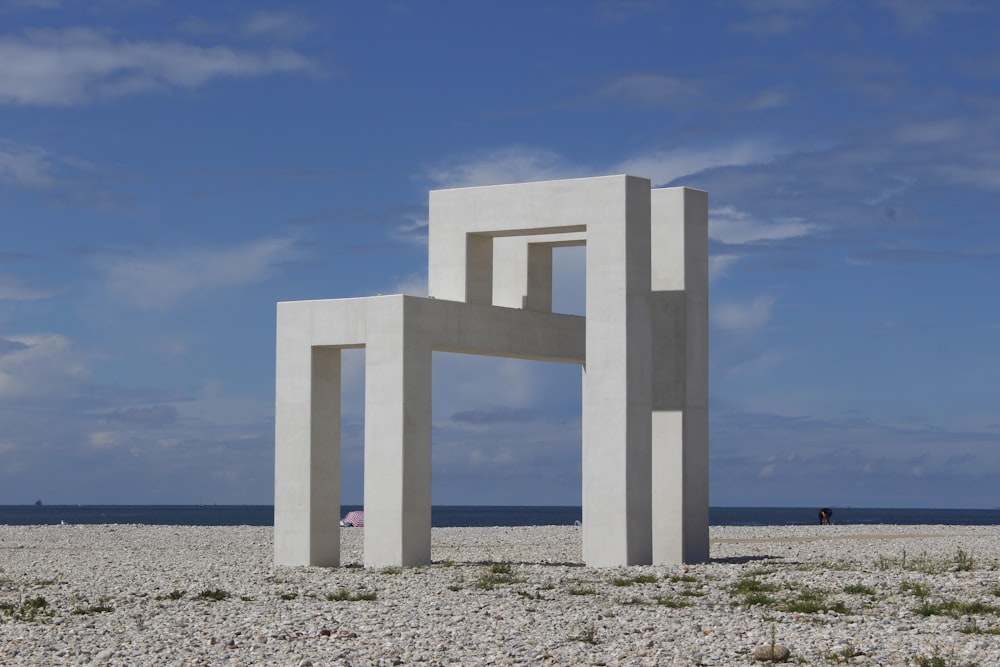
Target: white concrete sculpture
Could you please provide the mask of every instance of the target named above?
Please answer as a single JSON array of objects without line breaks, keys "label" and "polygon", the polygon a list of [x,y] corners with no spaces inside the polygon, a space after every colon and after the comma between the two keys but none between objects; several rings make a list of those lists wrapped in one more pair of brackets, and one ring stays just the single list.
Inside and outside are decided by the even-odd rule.
[{"label": "white concrete sculpture", "polygon": [[[277,316],[274,549],[276,564],[339,566],[340,349],[365,347],[364,562],[366,566],[414,565],[431,562],[431,357],[434,350],[582,364],[583,368],[583,558],[589,566],[702,562],[708,559],[708,328],[707,193],[687,188],[652,189],[647,178],[614,176],[434,191],[430,192],[428,297],[389,296],[278,303]],[[552,248],[586,244],[586,317],[552,313]]]}]

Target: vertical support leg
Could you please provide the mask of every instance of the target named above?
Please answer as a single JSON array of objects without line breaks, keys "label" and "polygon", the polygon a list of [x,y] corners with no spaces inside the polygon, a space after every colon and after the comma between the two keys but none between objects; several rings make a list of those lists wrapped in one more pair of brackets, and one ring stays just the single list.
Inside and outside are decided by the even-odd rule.
[{"label": "vertical support leg", "polygon": [[652,190],[652,285],[651,306],[654,348],[653,355],[652,467],[653,475],[653,562],[657,564],[702,563],[709,559],[708,351],[707,193],[686,188]]},{"label": "vertical support leg", "polygon": [[339,490],[341,372],[339,348],[312,347],[306,336],[309,329],[295,316],[300,304],[283,304],[279,307],[276,382],[275,442],[275,522],[274,537],[275,563],[284,565],[339,566]]},{"label": "vertical support leg", "polygon": [[621,181],[622,195],[608,212],[606,223],[587,225],[587,303],[586,364],[584,372],[583,443],[583,560],[592,567],[651,563],[651,378],[649,301],[650,281],[650,182],[645,179],[627,177]]},{"label": "vertical support leg", "polygon": [[430,562],[431,515],[431,348],[425,336],[406,315],[405,298],[374,302],[369,313],[369,334],[366,349],[365,485],[364,492],[366,518],[364,560],[366,566],[375,567],[425,564]]}]

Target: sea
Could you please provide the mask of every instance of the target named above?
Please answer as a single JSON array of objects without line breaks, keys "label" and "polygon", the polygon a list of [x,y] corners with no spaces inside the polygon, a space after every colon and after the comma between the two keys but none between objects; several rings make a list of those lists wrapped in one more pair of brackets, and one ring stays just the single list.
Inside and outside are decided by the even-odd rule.
[{"label": "sea", "polygon": [[[199,526],[273,526],[273,505],[46,505],[0,506],[0,525],[109,524],[180,525]],[[580,506],[433,506],[432,525],[436,527],[467,527],[573,525],[581,521],[582,513]],[[1000,509],[857,508],[853,507],[833,507],[832,524],[962,525],[1000,525]],[[710,524],[724,526],[803,525],[818,523],[818,508],[788,507],[710,507]],[[340,516],[362,507],[355,505],[341,506]]]}]

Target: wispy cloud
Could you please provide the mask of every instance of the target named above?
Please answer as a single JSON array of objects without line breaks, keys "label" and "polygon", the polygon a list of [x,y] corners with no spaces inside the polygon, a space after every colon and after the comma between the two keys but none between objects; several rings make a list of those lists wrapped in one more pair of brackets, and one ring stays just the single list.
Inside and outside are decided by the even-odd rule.
[{"label": "wispy cloud", "polygon": [[39,147],[18,144],[0,139],[0,184],[39,189],[51,186],[54,182],[51,172],[53,168],[52,159],[48,152]]},{"label": "wispy cloud", "polygon": [[114,38],[88,26],[59,29],[28,29],[20,36],[0,36],[0,59],[5,65],[0,71],[0,103],[45,106],[67,106],[142,93],[197,88],[216,78],[229,77],[252,77],[278,73],[289,74],[313,73],[317,70],[316,63],[291,50],[272,50],[264,52],[243,51],[224,46],[204,47],[173,41],[132,41]]},{"label": "wispy cloud", "polygon": [[426,169],[423,175],[438,187],[445,188],[464,187],[526,182],[583,176],[591,174],[590,170],[570,163],[563,157],[555,152],[524,146],[512,146],[465,158],[451,158],[438,165]]},{"label": "wispy cloud", "polygon": [[973,11],[983,11],[974,4],[961,0],[877,0],[876,4],[890,11],[894,17],[897,27],[901,32],[914,35],[924,33],[949,13],[963,13]]},{"label": "wispy cloud", "polygon": [[35,287],[26,284],[16,277],[7,275],[0,275],[0,301],[31,300],[49,298],[58,294],[58,290],[51,288]]},{"label": "wispy cloud", "polygon": [[629,173],[650,178],[654,186],[666,185],[682,177],[692,175],[713,168],[767,163],[779,154],[778,150],[766,142],[754,140],[745,140],[725,145],[701,147],[688,147],[650,153],[630,158],[620,163],[612,169],[612,173]]},{"label": "wispy cloud", "polygon": [[0,353],[0,399],[16,399],[41,396],[65,396],[89,378],[89,371],[84,362],[74,349],[69,338],[60,334],[38,333],[19,335],[5,335],[0,339],[6,352]]},{"label": "wispy cloud", "polygon": [[709,276],[710,280],[717,280],[725,276],[732,266],[736,264],[740,259],[740,255],[720,255],[716,254],[709,257]]},{"label": "wispy cloud", "polygon": [[767,221],[759,219],[745,212],[737,210],[732,205],[713,210],[710,215],[709,234],[710,238],[729,244],[740,244],[758,241],[774,241],[804,236],[819,231],[821,227],[798,218],[782,219]]},{"label": "wispy cloud", "polygon": [[771,38],[784,36],[806,28],[817,14],[828,4],[826,0],[746,0],[740,4],[750,13],[745,20],[732,23],[729,27],[731,31],[749,34],[758,38]]},{"label": "wispy cloud", "polygon": [[241,26],[241,32],[247,37],[266,37],[289,41],[300,39],[309,33],[315,28],[315,24],[294,13],[279,11],[259,11],[253,13],[244,20]]},{"label": "wispy cloud", "polygon": [[631,106],[658,107],[667,107],[686,106],[696,103],[701,97],[702,85],[694,80],[653,73],[631,73],[612,80],[597,89],[593,94],[593,100]]},{"label": "wispy cloud", "polygon": [[722,303],[715,307],[713,314],[713,320],[720,327],[729,332],[744,334],[754,332],[764,327],[770,319],[772,309],[775,303],[775,299],[771,297],[759,297],[748,303],[743,303],[732,301]]},{"label": "wispy cloud", "polygon": [[172,307],[188,296],[202,291],[236,287],[261,281],[268,277],[277,265],[294,259],[297,255],[292,238],[262,240],[234,247],[211,249],[200,248],[179,251],[154,257],[132,257],[114,256],[104,258],[98,262],[98,267],[103,273],[108,290],[130,304],[142,308],[162,309]]},{"label": "wispy cloud", "polygon": [[106,416],[106,421],[149,428],[161,428],[177,421],[178,415],[178,409],[171,405],[156,405],[152,406],[139,406],[124,408],[116,408]]}]

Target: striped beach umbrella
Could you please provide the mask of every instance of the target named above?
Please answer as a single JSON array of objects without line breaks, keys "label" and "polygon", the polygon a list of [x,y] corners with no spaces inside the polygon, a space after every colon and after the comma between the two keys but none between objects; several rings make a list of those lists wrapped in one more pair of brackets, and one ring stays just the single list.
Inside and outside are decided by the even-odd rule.
[{"label": "striped beach umbrella", "polygon": [[350,511],[345,516],[339,525],[343,526],[364,527],[364,511]]}]

